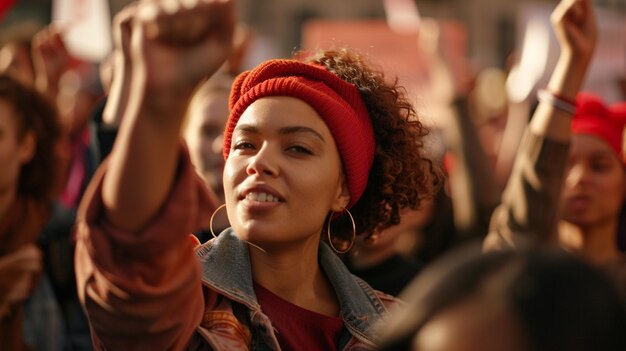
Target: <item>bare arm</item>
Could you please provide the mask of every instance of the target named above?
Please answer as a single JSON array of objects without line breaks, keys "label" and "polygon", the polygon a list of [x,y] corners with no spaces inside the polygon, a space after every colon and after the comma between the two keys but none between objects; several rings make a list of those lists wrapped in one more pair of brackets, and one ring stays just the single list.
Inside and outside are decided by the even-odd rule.
[{"label": "bare arm", "polygon": [[[547,86],[548,90],[570,100],[574,100],[584,81],[585,76],[594,51],[597,35],[596,20],[589,0],[562,0],[552,14],[553,27],[560,43],[561,53],[557,64]],[[571,114],[557,109],[547,103],[540,103],[529,125],[530,130],[537,135],[544,135],[558,141],[570,141],[570,130]]]},{"label": "bare arm", "polygon": [[[531,120],[525,138],[517,154],[514,167],[500,204],[492,216],[490,232],[484,243],[485,250],[506,247],[516,247],[529,242],[555,242],[558,203],[568,146],[571,136],[570,126],[571,120],[571,113],[555,108],[551,103],[541,102]],[[562,0],[553,12],[552,17],[553,26],[559,40],[561,51],[560,57],[548,84],[547,90],[565,99],[573,100],[581,87],[594,50],[597,34],[596,24],[590,0]]]},{"label": "bare arm", "polygon": [[127,104],[119,104],[114,114],[121,114],[123,118],[117,140],[111,153],[108,172],[103,183],[102,196],[108,221],[120,228],[131,231],[141,229],[163,205],[172,185],[178,161],[180,128],[188,101],[195,87],[202,78],[212,74],[222,65],[230,52],[234,25],[233,2],[226,0],[199,0],[189,8],[182,4],[190,1],[167,1],[140,2],[134,11],[133,17],[129,25],[130,37],[129,56],[131,77],[122,81],[129,86]]}]

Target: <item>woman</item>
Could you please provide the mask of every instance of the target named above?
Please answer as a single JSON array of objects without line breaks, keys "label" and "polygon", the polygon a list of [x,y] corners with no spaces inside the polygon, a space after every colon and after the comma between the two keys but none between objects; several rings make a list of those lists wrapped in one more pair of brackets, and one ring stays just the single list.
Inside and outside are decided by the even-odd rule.
[{"label": "woman", "polygon": [[588,261],[605,269],[614,277],[620,290],[626,295],[626,260],[618,248],[617,235],[620,212],[623,205],[626,186],[622,148],[622,134],[626,121],[626,110],[624,104],[607,107],[599,97],[585,92],[577,95],[593,52],[596,34],[595,21],[590,4],[586,1],[563,1],[556,11],[557,32],[564,52],[548,87],[554,94],[540,93],[541,109],[551,105],[562,111],[542,121],[531,121],[528,142],[518,152],[516,164],[501,204],[494,214],[492,222],[492,231],[485,241],[485,248],[520,247],[529,244],[557,244],[579,255]]},{"label": "woman", "polygon": [[562,194],[562,222],[559,227],[559,242],[567,248],[580,254],[592,263],[602,265],[614,263],[625,259],[618,247],[617,236],[619,216],[624,203],[626,188],[626,174],[624,166],[625,159],[622,150],[622,133],[626,124],[626,104],[606,105],[599,97],[589,93],[580,93],[577,98],[577,110],[572,121],[572,141]]},{"label": "woman", "polygon": [[[224,135],[224,188],[227,213],[232,226],[209,243],[194,249],[198,242],[188,238],[191,231],[208,222],[216,206],[201,180],[197,177],[178,136],[188,99],[201,78],[216,71],[227,57],[232,43],[233,5],[231,1],[213,1],[164,9],[160,3],[144,2],[126,11],[129,20],[119,22],[130,31],[131,89],[120,132],[107,165],[96,174],[79,213],[77,256],[79,292],[89,315],[96,349],[306,349],[321,350],[371,348],[377,343],[372,329],[394,299],[376,292],[349,272],[329,247],[346,252],[357,233],[370,234],[397,222],[401,208],[418,206],[420,199],[431,194],[435,176],[430,162],[422,157],[421,137],[426,133],[400,89],[385,83],[382,76],[370,69],[360,58],[345,52],[328,52],[307,63],[291,60],[271,60],[238,77],[231,92],[229,120]],[[320,242],[328,236],[330,245]]]},{"label": "woman", "polygon": [[[60,137],[60,129],[54,108],[40,95],[8,75],[0,75],[0,170],[0,254],[0,344],[11,350],[26,350],[28,346],[24,336],[24,302],[31,297],[36,287],[41,288],[44,265],[42,251],[39,245],[40,233],[53,212],[53,200],[58,193],[56,151],[57,144]],[[42,337],[47,330],[57,342],[61,335],[57,325],[48,324],[44,330],[26,330],[33,335]],[[38,314],[38,320],[53,321],[52,314],[44,315]],[[53,300],[52,291],[48,290],[47,298]]]}]

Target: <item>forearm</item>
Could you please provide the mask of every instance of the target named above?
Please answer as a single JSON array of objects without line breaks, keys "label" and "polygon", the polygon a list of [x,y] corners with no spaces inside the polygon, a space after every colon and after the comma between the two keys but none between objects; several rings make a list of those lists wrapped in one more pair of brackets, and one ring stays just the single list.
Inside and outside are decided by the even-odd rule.
[{"label": "forearm", "polygon": [[[573,58],[569,55],[561,55],[553,73],[547,86],[547,90],[554,94],[573,101],[581,88],[583,83],[588,62]],[[536,111],[532,118],[529,127],[534,134],[547,137],[557,141],[568,142],[571,136],[570,127],[572,114],[568,112],[561,110],[548,103],[540,101]]]},{"label": "forearm", "polygon": [[560,195],[561,184],[570,143],[557,141],[527,131],[521,143],[510,178],[502,197],[502,201],[492,215],[489,233],[484,244],[485,249],[490,250],[501,248],[519,248],[529,245],[543,245],[556,243],[556,234],[557,212]]},{"label": "forearm", "polygon": [[178,161],[181,123],[185,109],[187,97],[166,96],[155,94],[148,95],[143,92],[132,97],[129,101],[122,124],[110,157],[109,169],[104,181],[102,196],[107,218],[118,227],[130,230],[138,230],[152,218],[163,204],[172,185]]}]

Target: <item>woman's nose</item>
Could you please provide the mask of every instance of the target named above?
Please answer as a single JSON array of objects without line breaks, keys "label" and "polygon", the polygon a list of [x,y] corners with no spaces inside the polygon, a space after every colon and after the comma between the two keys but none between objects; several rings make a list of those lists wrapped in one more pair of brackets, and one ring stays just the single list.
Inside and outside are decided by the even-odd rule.
[{"label": "woman's nose", "polygon": [[264,174],[274,176],[278,174],[277,160],[277,156],[272,149],[270,145],[264,144],[258,151],[256,154],[249,159],[249,163],[247,167],[247,172],[249,175],[260,174],[258,175]]},{"label": "woman's nose", "polygon": [[582,184],[586,182],[588,178],[589,173],[587,167],[580,165],[575,165],[571,167],[567,174],[566,178],[566,182],[569,187],[574,187]]}]

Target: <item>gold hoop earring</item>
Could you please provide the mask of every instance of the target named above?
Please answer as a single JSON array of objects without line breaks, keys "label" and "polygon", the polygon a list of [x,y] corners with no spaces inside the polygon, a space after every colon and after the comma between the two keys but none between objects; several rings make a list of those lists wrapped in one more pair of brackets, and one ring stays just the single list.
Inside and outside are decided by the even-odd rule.
[{"label": "gold hoop earring", "polygon": [[212,233],[213,238],[216,238],[216,234],[214,233],[213,226],[213,221],[215,216],[217,212],[226,207],[226,204],[222,204],[215,210],[210,218],[209,228],[210,230],[211,235]]},{"label": "gold hoop earring", "polygon": [[[226,204],[222,204],[214,211],[210,219],[209,228],[213,238],[216,238],[216,236],[213,229],[213,221],[216,214],[221,209],[226,207]],[[249,245],[253,247],[266,254],[267,254],[267,251],[259,246],[250,242],[246,240],[241,240],[247,243]]]},{"label": "gold hoop earring", "polygon": [[348,209],[344,208],[345,212],[348,213],[352,223],[352,235],[349,246],[344,250],[338,250],[334,245],[332,241],[331,234],[330,225],[334,211],[330,211],[332,212],[328,220],[327,229],[328,241],[330,246],[332,250],[339,254],[344,254],[348,252],[354,245],[356,238],[356,227],[354,219],[352,215]]}]

